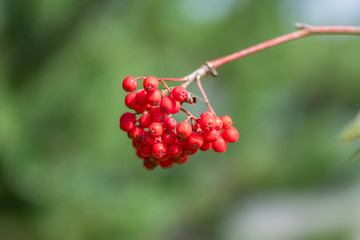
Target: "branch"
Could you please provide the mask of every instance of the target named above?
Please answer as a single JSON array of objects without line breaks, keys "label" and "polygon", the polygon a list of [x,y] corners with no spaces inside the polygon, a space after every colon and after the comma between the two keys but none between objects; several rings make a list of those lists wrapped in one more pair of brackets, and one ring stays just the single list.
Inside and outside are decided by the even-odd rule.
[{"label": "branch", "polygon": [[209,75],[217,76],[216,68],[217,68],[227,63],[246,56],[263,50],[286,42],[304,37],[309,35],[324,34],[356,34],[360,35],[360,27],[346,26],[311,26],[306,24],[298,23],[294,26],[300,30],[298,30],[264,42],[245,49],[223,57],[214,60],[208,61],[199,68],[192,73],[183,78],[186,82],[181,85],[186,88],[190,83],[194,81],[198,75],[202,77]]}]

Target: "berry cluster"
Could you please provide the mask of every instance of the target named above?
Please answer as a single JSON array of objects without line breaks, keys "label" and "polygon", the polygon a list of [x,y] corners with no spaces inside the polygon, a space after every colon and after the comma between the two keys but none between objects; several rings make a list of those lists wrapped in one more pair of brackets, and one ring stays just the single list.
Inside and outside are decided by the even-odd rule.
[{"label": "berry cluster", "polygon": [[[232,119],[228,116],[217,117],[215,113],[208,111],[202,113],[198,119],[180,106],[188,100],[189,94],[186,88],[179,86],[169,89],[163,80],[150,76],[146,77],[143,82],[143,89],[134,92],[137,88],[137,78],[129,76],[124,79],[122,86],[125,91],[129,92],[125,98],[125,105],[130,109],[134,110],[136,113],[128,112],[124,113],[120,118],[120,127],[123,131],[127,132],[130,139],[132,139],[132,144],[136,150],[136,155],[143,160],[144,167],[150,170],[159,165],[163,168],[169,168],[175,164],[182,164],[186,162],[190,155],[194,155],[198,150],[205,151],[212,149],[216,152],[225,152],[227,148],[227,143],[232,143],[237,141],[239,137],[239,133],[233,125]],[[176,114],[181,110],[189,115],[185,120],[178,123],[171,115]],[[163,82],[167,90],[159,90],[159,81]]]}]

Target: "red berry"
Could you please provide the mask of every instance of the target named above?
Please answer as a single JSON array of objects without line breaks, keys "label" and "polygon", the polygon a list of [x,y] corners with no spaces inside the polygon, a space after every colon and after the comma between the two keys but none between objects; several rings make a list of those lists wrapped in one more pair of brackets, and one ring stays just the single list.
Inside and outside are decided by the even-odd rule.
[{"label": "red berry", "polygon": [[179,101],[175,101],[175,108],[173,110],[172,114],[175,114],[179,112],[181,107],[181,103]]},{"label": "red berry", "polygon": [[144,130],[140,127],[136,126],[134,127],[133,127],[131,131],[129,133],[130,138],[136,140],[140,140]]},{"label": "red berry", "polygon": [[174,164],[173,158],[167,158],[167,159],[160,161],[159,164],[162,168],[169,168],[173,166]]},{"label": "red berry", "polygon": [[211,147],[212,144],[208,142],[204,142],[204,143],[199,149],[202,151],[206,151],[212,148]]},{"label": "red berry", "polygon": [[218,117],[216,117],[215,120],[215,127],[213,127],[217,130],[221,130],[223,128],[223,124],[222,120]]},{"label": "red berry", "polygon": [[180,101],[181,102],[187,99],[188,95],[188,93],[187,89],[181,86],[175,86],[177,87],[173,88],[172,93],[171,93],[173,98],[177,101]]},{"label": "red berry", "polygon": [[177,136],[184,139],[190,136],[192,132],[192,128],[190,124],[188,122],[184,121],[181,122],[177,125],[176,130]]},{"label": "red berry", "polygon": [[157,89],[153,91],[147,93],[146,97],[146,101],[151,105],[154,106],[159,105],[162,100],[162,96],[161,92]]},{"label": "red berry", "polygon": [[204,132],[213,130],[216,124],[215,119],[212,115],[203,115],[203,113],[198,121],[198,122],[201,128]]},{"label": "red berry", "polygon": [[174,131],[166,131],[162,134],[161,138],[162,142],[167,145],[169,145],[175,142],[176,138],[176,135]]},{"label": "red berry", "polygon": [[159,142],[152,144],[152,150],[153,154],[156,158],[161,159],[165,157],[167,153],[167,150],[166,145],[160,142]]},{"label": "red berry", "polygon": [[176,125],[176,120],[172,117],[167,117],[163,120],[163,124],[164,128],[168,129],[166,130],[171,130],[175,129]]},{"label": "red berry", "polygon": [[188,155],[184,155],[184,156],[180,158],[177,160],[176,159],[176,163],[180,165],[181,164],[183,164],[188,161],[189,157]]},{"label": "red berry", "polygon": [[148,128],[152,122],[150,114],[146,113],[142,115],[139,120],[139,125],[143,128]]},{"label": "red berry", "polygon": [[225,129],[230,128],[233,124],[233,123],[232,119],[228,116],[224,115],[226,116],[222,116],[220,119],[222,120],[223,124],[223,129]]},{"label": "red berry", "polygon": [[227,142],[232,143],[237,142],[239,138],[239,134],[238,130],[234,127],[233,126],[229,128],[223,130],[222,135],[222,136]]},{"label": "red berry", "polygon": [[209,142],[210,143],[215,141],[219,138],[220,134],[220,132],[214,129],[215,130],[213,130],[206,132],[203,133],[204,140],[205,142]]},{"label": "red berry", "polygon": [[135,78],[130,76],[126,77],[123,81],[122,85],[123,89],[127,92],[134,92],[132,91],[136,90],[137,86],[137,82]]},{"label": "red berry", "polygon": [[134,92],[127,94],[125,98],[125,105],[130,109],[134,109],[136,105],[135,99],[136,93]]},{"label": "red berry", "polygon": [[184,152],[182,153],[189,155],[193,155],[197,152],[198,148],[195,148],[195,149],[191,147],[187,144],[186,144],[184,145],[183,146],[183,150]]},{"label": "red berry", "polygon": [[135,99],[136,104],[141,107],[146,107],[148,103],[146,100],[146,96],[147,92],[143,89],[139,90],[136,94]]},{"label": "red berry", "polygon": [[192,132],[190,136],[187,138],[186,145],[193,149],[197,149],[201,147],[203,145],[204,141],[202,134],[198,132]]},{"label": "red berry", "polygon": [[136,140],[133,140],[132,143],[133,147],[138,150],[140,149],[141,145],[142,145],[140,141]]},{"label": "red berry", "polygon": [[152,161],[153,157],[150,156],[150,157],[145,158],[143,164],[145,168],[149,170],[154,170],[152,169],[156,168],[157,164],[156,164]]},{"label": "red berry", "polygon": [[141,151],[140,150],[136,150],[136,156],[137,154],[138,158],[143,159],[145,159],[145,157]]},{"label": "red berry", "polygon": [[152,123],[149,127],[149,131],[150,135],[154,137],[158,137],[162,135],[164,131],[163,127],[161,123],[153,122],[155,123]]},{"label": "red berry", "polygon": [[183,148],[181,144],[177,143],[172,143],[174,144],[169,145],[167,151],[168,155],[172,157],[179,157],[183,152]]},{"label": "red berry", "polygon": [[152,147],[147,145],[141,145],[139,150],[142,154],[143,156],[147,157],[152,155]]},{"label": "red berry", "polygon": [[168,96],[163,98],[162,99],[160,105],[161,110],[169,114],[173,113],[176,107],[176,102],[172,97]]},{"label": "red berry", "polygon": [[141,137],[141,143],[143,143],[145,145],[152,145],[155,141],[155,140],[151,134],[149,132],[145,131],[144,131]]},{"label": "red berry", "polygon": [[123,119],[122,122],[121,120],[119,125],[121,129],[122,130],[126,132],[128,132],[132,130],[132,129],[135,125],[134,121],[130,119],[126,118],[127,119]]},{"label": "red berry", "polygon": [[136,116],[135,114],[130,112],[125,112],[127,113],[122,114],[120,118],[120,122],[125,119],[130,119],[135,122],[136,122],[137,118],[136,120]]},{"label": "red berry", "polygon": [[144,89],[148,92],[154,91],[154,90],[158,89],[159,85],[159,83],[158,79],[152,76],[149,76],[145,78],[143,84]]},{"label": "red berry", "polygon": [[218,140],[213,143],[212,142],[212,147],[215,152],[225,152],[227,148],[227,143],[224,138],[220,136],[218,139]]},{"label": "red berry", "polygon": [[165,113],[158,107],[155,108],[150,111],[150,114],[151,118],[154,122],[158,122],[161,123],[166,116],[166,113]]}]

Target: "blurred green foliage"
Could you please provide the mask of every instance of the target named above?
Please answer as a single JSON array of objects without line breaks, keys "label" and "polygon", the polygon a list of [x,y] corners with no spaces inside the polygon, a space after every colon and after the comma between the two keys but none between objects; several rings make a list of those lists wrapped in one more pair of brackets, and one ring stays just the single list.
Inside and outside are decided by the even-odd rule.
[{"label": "blurred green foliage", "polygon": [[[235,2],[223,17],[198,20],[188,15],[206,15],[207,11],[189,12],[182,1],[116,1],[112,0],[44,1],[0,0],[0,238],[5,240],[22,239],[68,239],[222,239],[219,229],[230,208],[239,200],[261,191],[300,191],[309,189],[341,187],[355,180],[359,172],[357,164],[349,167],[348,159],[359,143],[343,145],[337,141],[340,129],[355,116],[360,106],[359,37],[316,36],[285,44],[226,65],[219,69],[219,77],[206,79],[203,83],[216,112],[231,115],[242,139],[231,145],[225,154],[198,153],[185,165],[167,170],[145,171],[136,157],[127,136],[118,129],[118,118],[126,109],[123,103],[125,94],[121,88],[122,79],[128,75],[139,76],[180,77],[189,73],[207,61],[291,31],[293,22],[284,23],[278,13],[279,1],[262,1]],[[198,113],[206,106],[197,106],[194,112]]]}]

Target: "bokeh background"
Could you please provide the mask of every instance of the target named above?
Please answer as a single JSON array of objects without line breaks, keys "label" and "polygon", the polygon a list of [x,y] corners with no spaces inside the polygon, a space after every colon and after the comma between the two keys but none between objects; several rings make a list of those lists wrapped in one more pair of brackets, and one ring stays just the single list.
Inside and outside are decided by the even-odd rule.
[{"label": "bokeh background", "polygon": [[[181,77],[193,71],[203,63],[291,31],[295,22],[299,21],[315,25],[360,25],[360,2],[356,0],[331,1],[323,0],[276,0],[272,1],[228,0],[137,1],[123,0],[28,0],[0,0],[0,240],[27,240],[168,239],[283,240],[360,239],[360,167],[349,160],[360,142],[344,144],[339,141],[339,132],[360,110],[360,36],[314,36],[288,43],[247,57],[221,67],[217,78],[209,77],[202,82],[217,113],[231,115],[240,133],[240,141],[229,146],[226,153],[201,152],[192,157],[188,163],[165,170],[146,171],[136,157],[127,136],[118,127],[119,116],[126,111],[121,83],[123,78],[129,75],[138,76]],[[197,114],[206,108],[201,104],[192,110]],[[196,93],[196,85],[189,88]]]}]

